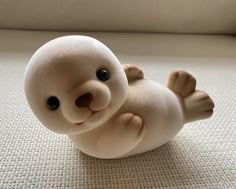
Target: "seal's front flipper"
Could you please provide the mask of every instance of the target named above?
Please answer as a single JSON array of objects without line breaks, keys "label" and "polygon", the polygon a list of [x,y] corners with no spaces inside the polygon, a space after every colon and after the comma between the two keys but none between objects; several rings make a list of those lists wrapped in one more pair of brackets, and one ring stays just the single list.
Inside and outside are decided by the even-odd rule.
[{"label": "seal's front flipper", "polygon": [[129,152],[135,148],[142,140],[144,136],[144,131],[143,122],[142,118],[137,115],[135,115],[132,113],[124,113],[119,116],[113,121],[104,129],[103,130],[97,139],[96,146],[97,151],[102,151],[105,158],[116,158],[121,157]]},{"label": "seal's front flipper", "polygon": [[140,68],[133,64],[124,64],[123,67],[127,77],[128,81],[131,82],[137,80],[142,79],[144,78],[144,74],[142,70]]}]

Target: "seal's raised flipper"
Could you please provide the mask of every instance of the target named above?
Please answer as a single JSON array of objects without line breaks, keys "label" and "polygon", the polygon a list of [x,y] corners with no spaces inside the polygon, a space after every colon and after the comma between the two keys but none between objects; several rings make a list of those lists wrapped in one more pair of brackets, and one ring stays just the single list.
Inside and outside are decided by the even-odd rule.
[{"label": "seal's raised flipper", "polygon": [[185,122],[195,121],[196,120],[209,118],[213,113],[214,104],[212,100],[209,96],[208,94],[203,91],[196,90],[196,79],[190,74],[185,71],[181,70],[180,71],[176,71],[172,72],[169,76],[167,85],[169,89],[170,89],[175,93],[179,95],[183,100],[183,108],[185,115]]},{"label": "seal's raised flipper", "polygon": [[144,74],[142,70],[140,68],[133,64],[123,64],[123,67],[127,77],[128,81],[131,82],[137,80],[142,79],[144,78]]}]

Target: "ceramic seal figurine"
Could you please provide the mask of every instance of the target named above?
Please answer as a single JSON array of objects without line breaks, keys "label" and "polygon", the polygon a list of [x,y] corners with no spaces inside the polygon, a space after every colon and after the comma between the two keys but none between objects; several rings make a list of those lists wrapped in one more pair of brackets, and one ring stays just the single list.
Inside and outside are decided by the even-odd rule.
[{"label": "ceramic seal figurine", "polygon": [[187,122],[208,118],[212,115],[214,104],[210,97],[203,91],[196,90],[196,80],[192,75],[184,71],[175,71],[170,74],[168,80],[166,87],[150,80],[144,79],[144,75],[141,69],[134,65],[125,64],[121,65],[119,61],[113,53],[103,44],[94,38],[83,36],[65,36],[53,40],[47,43],[37,50],[31,59],[27,67],[25,75],[25,93],[29,104],[32,110],[43,125],[55,132],[67,135],[76,146],[83,152],[94,157],[107,159],[124,157],[148,151],[158,147],[172,139],[183,126]]}]

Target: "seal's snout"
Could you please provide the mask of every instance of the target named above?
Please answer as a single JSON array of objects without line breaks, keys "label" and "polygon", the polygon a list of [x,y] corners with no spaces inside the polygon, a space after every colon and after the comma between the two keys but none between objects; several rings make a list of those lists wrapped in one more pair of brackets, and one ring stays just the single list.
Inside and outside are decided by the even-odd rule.
[{"label": "seal's snout", "polygon": [[[71,123],[81,124],[89,119],[97,113],[103,110],[105,111],[106,108],[110,105],[111,101],[111,93],[108,87],[104,84],[98,81],[93,80],[89,80],[85,82],[69,91],[69,92],[65,93],[61,100],[61,112],[66,120]],[[99,119],[100,117],[96,118]]]},{"label": "seal's snout", "polygon": [[86,93],[78,97],[75,101],[76,106],[79,108],[88,107],[91,103],[93,100],[93,95],[90,93]]}]

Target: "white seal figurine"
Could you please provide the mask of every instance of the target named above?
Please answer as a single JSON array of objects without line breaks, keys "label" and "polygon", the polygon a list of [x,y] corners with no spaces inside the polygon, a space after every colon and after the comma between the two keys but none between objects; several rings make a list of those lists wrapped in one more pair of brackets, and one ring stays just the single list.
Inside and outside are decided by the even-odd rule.
[{"label": "white seal figurine", "polygon": [[42,124],[52,131],[59,133],[66,134],[77,147],[84,153],[94,157],[107,159],[116,158],[120,158],[145,152],[156,148],[172,139],[183,126],[185,123],[196,120],[208,118],[212,115],[214,104],[210,97],[203,91],[196,90],[196,80],[192,75],[184,71],[175,71],[170,74],[167,83],[167,87],[161,85],[151,80],[144,79],[144,75],[141,69],[134,65],[127,64],[121,65],[119,61],[113,53],[104,44],[93,38],[85,36],[65,36],[53,40],[47,43],[38,49],[32,57],[27,67],[25,74],[25,93],[30,107]]}]

